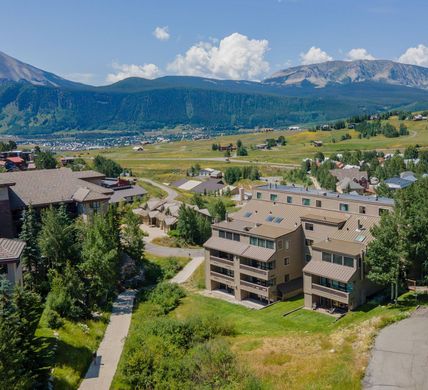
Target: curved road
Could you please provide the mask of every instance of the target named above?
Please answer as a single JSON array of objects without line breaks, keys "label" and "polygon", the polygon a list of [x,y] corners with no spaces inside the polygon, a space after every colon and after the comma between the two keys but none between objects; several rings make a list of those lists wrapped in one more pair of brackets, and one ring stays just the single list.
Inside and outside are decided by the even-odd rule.
[{"label": "curved road", "polygon": [[392,390],[405,389],[424,390],[428,389],[428,307],[422,307],[417,310],[408,318],[382,329],[376,339],[372,354],[363,383],[364,390]]},{"label": "curved road", "polygon": [[177,191],[165,185],[159,183],[150,179],[144,178],[140,178],[141,181],[146,182],[163,190],[168,193],[167,194],[166,200],[169,202],[175,200],[178,195]]}]

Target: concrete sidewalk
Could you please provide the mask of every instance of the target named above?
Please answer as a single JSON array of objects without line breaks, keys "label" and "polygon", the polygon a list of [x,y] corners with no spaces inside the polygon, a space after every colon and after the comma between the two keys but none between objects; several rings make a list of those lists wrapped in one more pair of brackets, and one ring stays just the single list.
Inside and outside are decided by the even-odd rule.
[{"label": "concrete sidewalk", "polygon": [[114,303],[110,320],[103,339],[97,352],[97,358],[95,362],[92,362],[83,380],[79,389],[84,390],[109,390],[117,368],[131,321],[132,314],[132,310],[136,292],[132,290],[127,290],[119,295]]},{"label": "concrete sidewalk", "polygon": [[196,270],[204,261],[204,257],[194,257],[187,265],[170,280],[171,283],[175,283],[180,284],[185,283],[192,275]]}]

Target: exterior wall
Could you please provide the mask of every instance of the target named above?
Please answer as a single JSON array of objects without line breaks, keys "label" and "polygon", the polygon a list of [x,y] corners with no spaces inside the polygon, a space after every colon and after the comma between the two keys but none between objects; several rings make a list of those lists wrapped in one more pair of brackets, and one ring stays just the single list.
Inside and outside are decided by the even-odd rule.
[{"label": "exterior wall", "polygon": [[13,221],[12,214],[10,207],[8,187],[0,187],[0,222],[1,220],[0,227],[0,237],[9,238],[13,238],[15,234],[15,229]]},{"label": "exterior wall", "polygon": [[[91,206],[92,202],[85,202],[83,203],[79,203],[78,206],[78,215],[82,216],[85,221],[91,216],[94,214],[94,210]],[[98,210],[99,213],[104,214],[107,212],[109,206],[108,201],[100,201],[100,207]]]}]

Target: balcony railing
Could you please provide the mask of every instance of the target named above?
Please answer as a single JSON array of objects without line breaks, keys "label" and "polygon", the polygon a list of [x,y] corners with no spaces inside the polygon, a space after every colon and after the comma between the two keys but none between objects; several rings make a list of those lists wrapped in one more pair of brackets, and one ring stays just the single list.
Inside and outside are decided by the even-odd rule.
[{"label": "balcony railing", "polygon": [[260,293],[263,295],[268,296],[269,291],[269,287],[264,286],[246,281],[241,280],[240,283],[241,287],[252,289],[249,291],[253,292]]},{"label": "balcony railing", "polygon": [[231,266],[233,266],[233,260],[230,260],[214,256],[210,256],[210,259],[214,262],[215,262],[226,265]]},{"label": "balcony railing", "polygon": [[263,276],[267,277],[269,273],[269,270],[265,270],[254,267],[248,265],[242,264],[240,264],[240,269],[244,271],[250,271]]},{"label": "balcony railing", "polygon": [[215,279],[218,278],[226,280],[230,282],[234,282],[234,277],[217,272],[213,271],[210,271],[210,275]]},{"label": "balcony railing", "polygon": [[314,283],[312,283],[312,290],[315,294],[319,294],[324,297],[335,300],[345,303],[348,303],[350,294],[347,292],[342,291],[331,288]]}]

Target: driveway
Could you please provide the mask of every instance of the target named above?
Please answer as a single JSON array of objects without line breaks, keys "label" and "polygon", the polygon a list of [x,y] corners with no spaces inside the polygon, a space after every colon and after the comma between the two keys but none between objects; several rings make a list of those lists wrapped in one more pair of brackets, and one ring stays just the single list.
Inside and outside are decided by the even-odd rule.
[{"label": "driveway", "polygon": [[428,308],[424,307],[417,310],[408,318],[385,328],[377,336],[371,359],[367,369],[363,384],[363,388],[367,390],[390,390],[401,389],[424,390],[428,389]]}]

